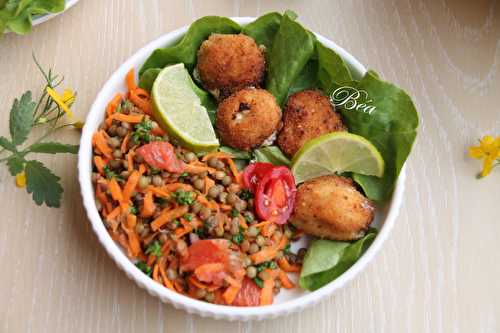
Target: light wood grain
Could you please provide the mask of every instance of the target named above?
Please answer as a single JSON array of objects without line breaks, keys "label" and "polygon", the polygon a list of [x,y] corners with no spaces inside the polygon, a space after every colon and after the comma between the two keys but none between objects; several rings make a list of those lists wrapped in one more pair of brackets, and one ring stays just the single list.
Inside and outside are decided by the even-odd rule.
[{"label": "light wood grain", "polygon": [[[90,228],[81,203],[76,175],[76,159],[68,155],[43,159],[61,175],[65,191],[62,209],[50,209],[33,205],[23,190],[16,189],[5,167],[0,170],[0,208],[3,213],[0,225],[0,332],[7,332],[390,332],[496,332],[500,330],[500,253],[497,239],[500,232],[499,202],[500,194],[500,169],[484,180],[474,179],[480,165],[466,157],[466,147],[485,133],[500,135],[500,4],[495,1],[426,0],[330,1],[241,1],[83,0],[63,15],[39,26],[28,36],[7,35],[0,42],[0,74],[1,135],[8,133],[8,110],[13,99],[27,89],[38,90],[42,82],[31,60],[31,51],[35,52],[42,64],[66,75],[66,84],[79,90],[75,111],[83,119],[97,93],[112,72],[136,50],[149,41],[200,16],[211,14],[230,16],[256,16],[272,10],[294,9],[305,25],[338,43],[383,77],[407,89],[413,97],[421,117],[419,135],[408,165],[408,177],[405,203],[392,234],[380,253],[364,272],[345,288],[321,304],[289,317],[265,322],[231,323],[192,316],[160,302],[137,287],[118,270],[98,243]],[[76,143],[78,134],[68,131],[60,136]]]}]

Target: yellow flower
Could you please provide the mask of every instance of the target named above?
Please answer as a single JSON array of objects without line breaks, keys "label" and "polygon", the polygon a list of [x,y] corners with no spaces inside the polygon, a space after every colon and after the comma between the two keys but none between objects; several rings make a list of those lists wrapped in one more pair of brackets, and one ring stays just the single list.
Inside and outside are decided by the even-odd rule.
[{"label": "yellow flower", "polygon": [[17,174],[15,177],[16,186],[20,188],[22,188],[26,186],[26,176],[24,171],[22,172]]},{"label": "yellow flower", "polygon": [[488,175],[493,167],[493,163],[500,157],[500,136],[494,138],[491,136],[484,136],[480,141],[479,146],[474,146],[469,148],[469,156],[476,159],[483,159],[483,168],[481,173],[481,177],[484,177]]},{"label": "yellow flower", "polygon": [[73,114],[70,109],[71,104],[72,105],[76,98],[74,92],[70,89],[65,89],[62,95],[58,94],[55,90],[49,87],[48,86],[46,90],[48,94],[55,102],[56,102],[63,111],[67,114],[68,118],[72,119],[73,118]]},{"label": "yellow flower", "polygon": [[82,129],[84,125],[84,122],[81,121],[77,121],[72,124],[76,129]]}]

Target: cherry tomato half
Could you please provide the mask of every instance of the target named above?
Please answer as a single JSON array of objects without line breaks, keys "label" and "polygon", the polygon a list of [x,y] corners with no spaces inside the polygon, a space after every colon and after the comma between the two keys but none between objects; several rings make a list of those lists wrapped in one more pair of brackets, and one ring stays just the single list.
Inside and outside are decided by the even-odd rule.
[{"label": "cherry tomato half", "polygon": [[255,192],[257,185],[262,178],[270,171],[274,168],[274,165],[270,163],[257,162],[249,165],[245,168],[243,175],[243,185],[247,188],[253,193]]},{"label": "cherry tomato half", "polygon": [[248,188],[254,193],[256,212],[258,216],[262,219],[274,222],[280,224],[285,224],[293,211],[296,189],[294,178],[291,172],[287,167],[281,166],[275,166],[269,163],[255,163],[248,166],[245,170],[243,176],[243,180],[244,186]]},{"label": "cherry tomato half", "polygon": [[260,297],[261,289],[256,285],[254,281],[253,281],[246,276],[243,280],[241,288],[231,305],[236,306],[258,306],[260,303]]},{"label": "cherry tomato half", "polygon": [[174,149],[172,145],[167,142],[156,141],[144,145],[137,149],[136,152],[138,155],[142,156],[145,161],[151,166],[158,169],[163,169],[173,173],[180,173],[184,171],[185,166],[183,162],[176,157]]}]

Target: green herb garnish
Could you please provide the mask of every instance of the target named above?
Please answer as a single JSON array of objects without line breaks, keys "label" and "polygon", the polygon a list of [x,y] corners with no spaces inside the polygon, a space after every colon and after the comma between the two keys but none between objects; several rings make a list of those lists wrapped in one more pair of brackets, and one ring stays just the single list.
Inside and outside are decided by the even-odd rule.
[{"label": "green herb garnish", "polygon": [[129,209],[129,213],[132,214],[137,215],[138,211],[138,209],[134,206],[130,206]]},{"label": "green herb garnish", "polygon": [[266,261],[257,266],[257,271],[260,272],[266,269],[276,269],[277,267],[276,263],[273,261]]},{"label": "green herb garnish", "polygon": [[152,270],[145,262],[140,261],[136,263],[135,266],[139,269],[145,274],[148,276],[151,276]]},{"label": "green herb garnish", "polygon": [[232,240],[235,244],[240,245],[240,244],[244,239],[244,237],[242,233],[241,232],[239,233],[238,234],[233,236],[232,239]]},{"label": "green herb garnish", "polygon": [[194,201],[194,193],[192,192],[180,190],[177,190],[173,195],[178,204],[183,205],[191,205]]},{"label": "green herb garnish", "polygon": [[247,189],[244,189],[239,192],[239,197],[243,200],[248,200],[253,198],[254,196],[251,191]]},{"label": "green herb garnish", "polygon": [[239,211],[237,209],[233,208],[232,208],[230,212],[231,217],[233,217],[234,218],[239,216]]},{"label": "green herb garnish", "polygon": [[132,134],[132,139],[135,144],[144,143],[148,143],[151,141],[152,137],[149,133],[149,132],[152,128],[152,123],[150,120],[144,119],[142,121],[134,126],[134,130]]},{"label": "green herb garnish", "polygon": [[190,222],[192,221],[193,217],[193,215],[191,214],[185,214],[183,217],[184,219]]},{"label": "green herb garnish", "polygon": [[257,277],[256,277],[254,278],[253,279],[253,280],[256,284],[258,287],[262,289],[264,285],[263,280]]},{"label": "green herb garnish", "polygon": [[159,242],[157,241],[155,241],[149,245],[145,252],[147,254],[151,254],[159,258],[160,257],[162,256],[161,250],[161,246]]},{"label": "green herb garnish", "polygon": [[113,171],[112,171],[108,165],[104,166],[104,172],[107,179],[117,178],[115,179],[119,180],[123,180],[123,178]]},{"label": "green herb garnish", "polygon": [[[76,122],[60,124],[62,118],[66,115],[70,118],[72,117],[70,108],[75,99],[75,93],[67,89],[60,95],[54,90],[63,80],[60,76],[52,74],[52,69],[45,73],[33,55],[34,60],[45,80],[45,85],[38,100],[33,100],[32,91],[26,91],[19,99],[15,99],[11,108],[9,120],[10,139],[0,135],[0,162],[5,162],[11,175],[15,177],[17,187],[26,187],[27,192],[31,194],[33,199],[37,205],[45,204],[49,207],[59,207],[63,190],[60,184],[60,178],[56,175],[41,162],[33,159],[26,159],[30,153],[40,153],[51,154],[64,153],[77,154],[79,146],[52,141],[45,141],[48,137],[67,127],[81,128],[82,122]],[[33,140],[31,144],[26,145],[30,134],[35,127],[41,128],[41,136]]]}]

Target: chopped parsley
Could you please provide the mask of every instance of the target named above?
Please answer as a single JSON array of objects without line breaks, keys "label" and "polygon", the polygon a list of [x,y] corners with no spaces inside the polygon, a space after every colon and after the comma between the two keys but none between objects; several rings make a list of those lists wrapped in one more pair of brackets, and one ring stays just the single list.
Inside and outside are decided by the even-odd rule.
[{"label": "chopped parsley", "polygon": [[266,269],[276,269],[277,267],[276,263],[273,261],[266,261],[257,266],[257,271],[260,272],[261,272]]},{"label": "chopped parsley", "polygon": [[177,190],[173,195],[178,204],[183,205],[191,205],[194,201],[194,193],[192,192],[180,190]]},{"label": "chopped parsley", "polygon": [[241,232],[237,234],[232,237],[232,241],[238,245],[240,245],[240,244],[244,239],[244,237],[242,233]]},{"label": "chopped parsley", "polygon": [[244,200],[248,200],[253,198],[254,197],[251,191],[247,189],[244,189],[239,192],[239,197]]},{"label": "chopped parsley", "polygon": [[291,247],[290,243],[286,245],[283,251],[285,254],[289,254],[293,252],[291,252]]},{"label": "chopped parsley", "polygon": [[264,285],[263,280],[257,277],[256,277],[254,278],[253,279],[253,280],[256,284],[258,287],[262,289]]},{"label": "chopped parsley", "polygon": [[150,277],[151,277],[152,270],[147,264],[142,261],[140,261],[136,263],[135,266],[139,269],[145,274]]},{"label": "chopped parsley", "polygon": [[155,241],[149,245],[145,252],[146,254],[150,254],[155,256],[159,258],[160,257],[162,256],[161,250],[161,246],[159,242],[157,241]]},{"label": "chopped parsley", "polygon": [[184,172],[179,176],[183,178],[185,177],[188,177],[189,175],[189,173],[188,172]]},{"label": "chopped parsley", "polygon": [[230,212],[231,217],[233,217],[234,218],[239,216],[239,211],[237,209],[233,208],[232,208]]},{"label": "chopped parsley", "polygon": [[150,172],[152,175],[156,175],[161,173],[161,170],[157,168],[151,167],[150,168]]},{"label": "chopped parsley", "polygon": [[104,170],[103,168],[106,178],[109,179],[116,178],[118,180],[122,180],[122,177],[120,176],[116,173],[110,169],[108,165],[104,166]]},{"label": "chopped parsley", "polygon": [[202,228],[198,228],[193,231],[199,236],[200,240],[201,239],[205,238],[207,235],[207,230],[205,228],[201,227]]},{"label": "chopped parsley", "polygon": [[137,144],[143,142],[148,143],[152,140],[153,136],[150,135],[149,132],[152,128],[152,122],[149,120],[143,119],[142,121],[134,126],[134,131],[132,134],[132,139],[135,144]]},{"label": "chopped parsley", "polygon": [[192,221],[193,217],[193,215],[191,214],[185,214],[183,217],[184,219],[190,222]]},{"label": "chopped parsley", "polygon": [[244,217],[246,221],[246,222],[250,223],[250,222],[254,221],[254,219],[252,215],[246,214],[245,213],[245,217]]},{"label": "chopped parsley", "polygon": [[175,227],[179,227],[181,224],[179,220],[173,220],[172,223]]},{"label": "chopped parsley", "polygon": [[137,215],[138,211],[138,209],[134,206],[130,206],[129,209],[130,214],[132,214]]}]

